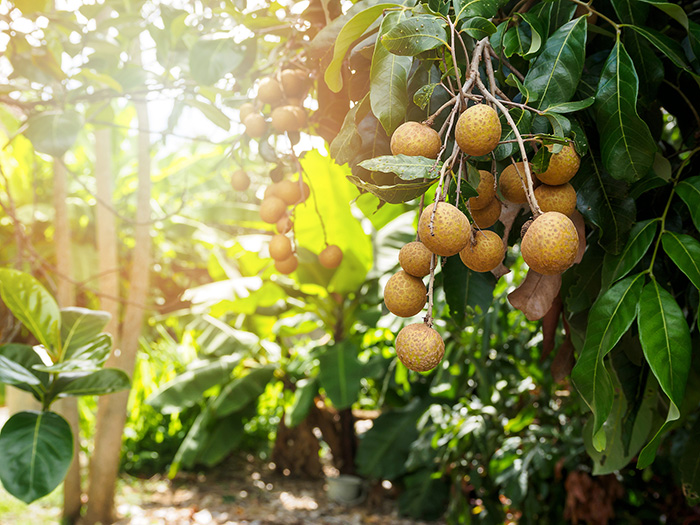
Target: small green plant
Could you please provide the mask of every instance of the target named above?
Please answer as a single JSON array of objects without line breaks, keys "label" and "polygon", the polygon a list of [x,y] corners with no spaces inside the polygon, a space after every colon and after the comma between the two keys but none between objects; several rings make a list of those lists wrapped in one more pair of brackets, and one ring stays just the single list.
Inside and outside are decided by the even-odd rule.
[{"label": "small green plant", "polygon": [[26,503],[30,503],[50,493],[63,481],[73,458],[73,434],[67,421],[49,408],[59,398],[70,396],[101,395],[127,389],[130,385],[129,377],[121,370],[103,367],[112,347],[112,336],[102,331],[111,317],[105,312],[73,307],[60,309],[51,294],[31,275],[13,269],[0,269],[0,294],[6,306],[37,340],[37,345],[9,343],[0,346],[0,382],[17,387],[32,394],[41,403],[42,411],[22,411],[12,416],[0,430],[0,448],[3,454],[3,461],[0,465],[0,480],[7,492]]}]

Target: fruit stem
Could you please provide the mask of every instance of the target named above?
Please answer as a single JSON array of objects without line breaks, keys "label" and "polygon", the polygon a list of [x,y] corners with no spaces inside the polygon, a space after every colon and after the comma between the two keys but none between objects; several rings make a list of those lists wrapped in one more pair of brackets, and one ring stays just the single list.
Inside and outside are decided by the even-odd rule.
[{"label": "fruit stem", "polygon": [[569,0],[576,4],[584,7],[588,10],[590,14],[597,14],[599,18],[603,19],[614,27],[619,39],[621,31],[621,26],[608,17],[596,10],[591,7],[592,1],[586,2],[579,0]]},{"label": "fruit stem", "polygon": [[[418,215],[419,219],[424,209],[425,199],[425,192],[421,195],[419,207]],[[420,241],[420,238],[419,233],[417,228],[416,233],[416,241]]]},{"label": "fruit stem", "polygon": [[457,106],[464,104],[465,108],[467,104],[464,94],[462,90],[461,73],[458,66],[456,54],[455,49],[455,38],[456,28],[451,20],[448,15],[446,18],[449,26],[450,27],[451,39],[450,51],[452,59],[455,76],[457,82],[458,92],[459,97]]},{"label": "fruit stem", "polygon": [[534,218],[538,217],[542,212],[538,205],[534,196],[534,187],[528,159],[524,143],[516,124],[510,115],[506,107],[488,91],[479,77],[476,77],[476,83],[483,95],[497,106],[504,115],[513,132],[518,143],[522,158],[526,177],[525,186],[527,198]]},{"label": "fruit stem", "polygon": [[498,55],[492,47],[488,44],[487,48],[491,56],[499,60],[500,63],[505,66],[523,83],[525,78],[516,68],[514,68],[511,64],[505,57]]},{"label": "fruit stem", "polygon": [[[434,277],[437,260],[437,256],[434,254],[432,254],[431,259],[429,284],[428,289],[428,309],[425,317],[424,318],[424,322],[428,327],[432,328],[433,324],[433,315],[432,317],[433,305],[434,281]],[[431,226],[432,224],[432,217],[431,219]]]}]

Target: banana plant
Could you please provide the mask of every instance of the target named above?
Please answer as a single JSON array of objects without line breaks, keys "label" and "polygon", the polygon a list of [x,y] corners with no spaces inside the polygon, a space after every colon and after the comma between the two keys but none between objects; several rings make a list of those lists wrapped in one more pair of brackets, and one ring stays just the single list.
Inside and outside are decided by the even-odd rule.
[{"label": "banana plant", "polygon": [[0,269],[0,296],[7,307],[38,342],[34,345],[12,342],[0,346],[0,382],[28,392],[41,403],[41,411],[23,411],[13,415],[0,430],[0,448],[4,458],[0,465],[0,481],[9,493],[26,503],[30,503],[50,493],[63,481],[73,458],[73,436],[69,423],[61,416],[49,408],[58,399],[69,396],[102,395],[130,388],[130,378],[122,370],[103,367],[112,347],[112,336],[103,331],[111,315],[106,312],[74,307],[60,309],[52,295],[32,275],[12,269]]}]

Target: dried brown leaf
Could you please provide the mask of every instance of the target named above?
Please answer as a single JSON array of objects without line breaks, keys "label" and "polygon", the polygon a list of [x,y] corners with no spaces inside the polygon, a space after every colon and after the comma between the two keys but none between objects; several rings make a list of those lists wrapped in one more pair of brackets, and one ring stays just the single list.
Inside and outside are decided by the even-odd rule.
[{"label": "dried brown leaf", "polygon": [[543,344],[543,351],[541,357],[541,362],[547,358],[554,348],[556,332],[559,323],[559,319],[562,309],[562,302],[559,294],[554,299],[550,308],[543,318],[542,322]]},{"label": "dried brown leaf", "polygon": [[530,321],[538,320],[544,317],[551,307],[554,300],[558,295],[561,285],[561,275],[542,275],[530,269],[525,279],[518,288],[508,295],[508,299],[513,307],[522,311]]},{"label": "dried brown leaf", "polygon": [[586,247],[586,240],[585,225],[584,218],[578,210],[576,209],[570,217],[575,226],[579,236],[579,245],[577,254],[574,263],[576,264],[580,263],[583,257]]}]

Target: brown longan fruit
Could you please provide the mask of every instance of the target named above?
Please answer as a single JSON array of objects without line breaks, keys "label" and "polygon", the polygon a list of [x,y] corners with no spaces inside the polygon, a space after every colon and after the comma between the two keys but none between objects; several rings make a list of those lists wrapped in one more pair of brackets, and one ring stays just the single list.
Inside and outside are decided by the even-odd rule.
[{"label": "brown longan fruit", "polygon": [[400,317],[410,317],[419,313],[423,308],[427,301],[427,290],[422,280],[407,273],[403,270],[400,270],[392,276],[387,283],[384,290],[384,302],[390,312]]},{"label": "brown longan fruit", "polygon": [[303,70],[287,69],[279,73],[283,91],[288,99],[302,97],[307,91],[309,87],[309,79],[307,74]]},{"label": "brown longan fruit", "polygon": [[252,138],[258,138],[262,137],[265,133],[267,129],[267,124],[263,116],[256,113],[254,113],[247,116],[243,122],[246,129],[246,133]]},{"label": "brown longan fruit", "polygon": [[416,241],[405,244],[401,249],[398,257],[400,265],[404,271],[413,276],[420,278],[424,277],[430,273],[431,260],[434,254],[421,242]]},{"label": "brown longan fruit", "polygon": [[488,205],[495,197],[496,193],[494,183],[494,177],[491,172],[484,170],[479,170],[480,180],[477,188],[478,196],[469,198],[469,206],[470,210],[475,210],[482,209]]},{"label": "brown longan fruit", "polygon": [[245,118],[250,115],[256,112],[255,106],[251,102],[246,102],[240,106],[239,111],[239,116],[240,122],[244,122]]},{"label": "brown longan fruit", "polygon": [[292,230],[293,226],[293,223],[291,219],[288,215],[285,215],[277,221],[276,226],[277,231],[281,234],[285,234]]},{"label": "brown longan fruit", "polygon": [[276,223],[286,212],[286,204],[282,199],[276,196],[270,196],[264,198],[260,206],[260,213],[261,219],[265,222],[272,224]]},{"label": "brown longan fruit", "polygon": [[295,106],[281,106],[273,109],[271,116],[271,125],[276,131],[281,133],[288,132],[296,132],[300,131],[305,123],[305,114],[302,109]]},{"label": "brown longan fruit", "polygon": [[471,239],[460,253],[460,257],[465,266],[477,272],[487,272],[496,268],[502,261],[505,254],[505,249],[503,241],[497,233],[489,230],[475,231],[473,243]]},{"label": "brown longan fruit", "polygon": [[[434,254],[444,256],[456,255],[466,245],[471,231],[471,227],[467,218],[457,207],[445,202],[440,202],[436,208],[434,202],[424,209],[419,219],[418,232],[422,243]],[[430,226],[433,209],[437,209],[434,216],[432,232]]]},{"label": "brown longan fruit", "polygon": [[579,246],[579,237],[575,226],[569,217],[561,213],[553,211],[544,213],[536,218],[528,228],[521,242],[521,251],[523,258],[530,268],[536,272],[545,275],[559,274],[571,267],[574,262]]},{"label": "brown longan fruit", "polygon": [[302,190],[298,181],[284,180],[278,183],[278,188],[275,195],[279,197],[288,205],[293,205],[297,203],[301,200]]},{"label": "brown longan fruit", "polygon": [[437,331],[423,323],[415,323],[406,326],[399,332],[395,344],[397,356],[404,366],[414,371],[421,372],[429,371],[437,366],[443,358],[445,351],[445,347],[443,339]]},{"label": "brown longan fruit", "polygon": [[341,249],[336,245],[328,245],[319,255],[319,260],[320,264],[326,268],[332,269],[337,267],[341,264],[343,257],[343,253]]},{"label": "brown longan fruit", "polygon": [[[566,143],[559,152],[551,155],[548,167],[545,171],[536,175],[541,182],[551,185],[561,185],[567,183],[577,172],[580,166],[580,159],[572,143]],[[545,147],[551,152],[555,145],[549,144]]]},{"label": "brown longan fruit", "polygon": [[293,254],[291,240],[282,234],[276,234],[272,236],[269,245],[269,252],[271,257],[276,260],[284,260]]},{"label": "brown longan fruit", "polygon": [[274,104],[280,102],[283,97],[282,89],[277,81],[270,77],[266,77],[259,82],[257,96],[258,100],[263,103]]},{"label": "brown longan fruit", "polygon": [[494,150],[500,140],[502,128],[497,112],[492,108],[485,104],[477,104],[470,107],[461,114],[457,122],[455,129],[455,140],[462,151],[466,154],[472,156],[482,156],[487,154]]},{"label": "brown longan fruit", "polygon": [[576,191],[570,183],[554,186],[543,184],[536,188],[534,192],[535,198],[542,212],[557,211],[565,215],[570,216],[576,210],[577,198]]},{"label": "brown longan fruit", "polygon": [[291,273],[297,269],[298,265],[298,259],[293,253],[291,256],[283,260],[279,261],[276,260],[274,264],[276,269],[279,273],[287,275]]},{"label": "brown longan fruit", "polygon": [[231,185],[234,190],[241,192],[245,191],[249,188],[250,184],[250,178],[244,170],[239,169],[239,170],[234,171],[231,177]]},{"label": "brown longan fruit", "polygon": [[402,124],[395,130],[391,137],[390,148],[393,155],[421,156],[436,159],[442,146],[442,142],[437,131],[426,125],[416,122],[410,121]]},{"label": "brown longan fruit", "polygon": [[501,202],[495,198],[485,208],[478,210],[473,210],[471,213],[475,225],[481,229],[487,228],[493,226],[499,219],[501,212]]},{"label": "brown longan fruit", "polygon": [[525,167],[524,162],[517,162],[519,163],[507,165],[502,171],[499,177],[499,187],[504,199],[513,203],[522,204],[527,202],[527,196],[524,187],[526,179]]}]

